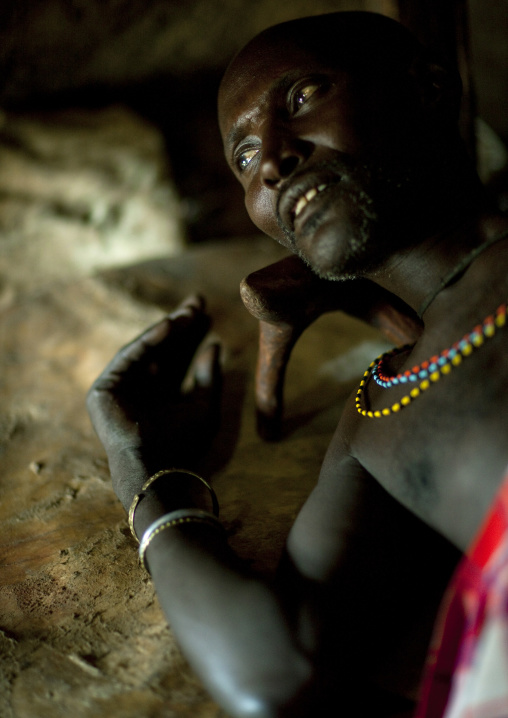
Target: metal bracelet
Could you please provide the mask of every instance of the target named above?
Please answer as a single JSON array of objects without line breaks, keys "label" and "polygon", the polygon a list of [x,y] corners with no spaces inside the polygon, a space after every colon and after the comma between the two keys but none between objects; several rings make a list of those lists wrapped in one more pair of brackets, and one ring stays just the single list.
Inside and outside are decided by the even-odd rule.
[{"label": "metal bracelet", "polygon": [[209,491],[212,501],[212,511],[217,518],[219,514],[219,506],[217,497],[211,485],[204,479],[195,473],[185,469],[174,469],[161,470],[149,478],[143,485],[140,492],[135,495],[131,503],[128,514],[128,524],[131,532],[136,541],[139,543],[139,539],[134,528],[134,515],[139,503],[145,495],[147,490],[159,479],[163,476],[176,473],[179,474],[186,474],[198,479]]},{"label": "metal bracelet", "polygon": [[213,514],[196,509],[183,509],[171,512],[162,516],[151,524],[144,533],[139,548],[139,561],[149,573],[145,558],[146,550],[155,536],[168,528],[179,526],[191,523],[204,523],[224,531],[223,526]]}]

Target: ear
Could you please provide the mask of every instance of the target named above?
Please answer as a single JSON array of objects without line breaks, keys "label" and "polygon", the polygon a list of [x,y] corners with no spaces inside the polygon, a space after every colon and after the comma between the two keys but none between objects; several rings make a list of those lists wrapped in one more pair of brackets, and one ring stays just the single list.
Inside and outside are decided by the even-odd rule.
[{"label": "ear", "polygon": [[417,58],[410,67],[410,74],[417,89],[421,108],[430,120],[433,116],[437,120],[445,121],[456,124],[458,119],[462,89],[462,83],[458,70],[447,67],[445,63],[431,59]]}]

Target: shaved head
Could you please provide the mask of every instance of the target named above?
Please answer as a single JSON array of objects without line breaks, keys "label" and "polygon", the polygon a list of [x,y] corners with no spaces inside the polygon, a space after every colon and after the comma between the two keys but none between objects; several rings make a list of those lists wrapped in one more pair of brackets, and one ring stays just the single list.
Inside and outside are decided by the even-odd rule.
[{"label": "shaved head", "polygon": [[[274,51],[282,55],[289,50],[299,49],[314,56],[319,62],[337,67],[364,81],[375,82],[382,78],[383,83],[389,83],[399,94],[405,89],[414,91],[414,79],[418,78],[421,89],[430,92],[436,84],[436,75],[443,76],[442,62],[436,63],[425,48],[418,42],[415,36],[394,20],[383,15],[369,12],[352,11],[331,13],[295,19],[267,28],[251,40],[232,60],[224,76],[221,87],[233,84],[239,87],[249,78],[253,62],[257,67],[259,73],[263,73]],[[460,77],[454,69],[447,67],[446,71],[448,88],[451,94],[450,100],[455,112],[452,121],[456,121],[459,106],[461,87]]]}]

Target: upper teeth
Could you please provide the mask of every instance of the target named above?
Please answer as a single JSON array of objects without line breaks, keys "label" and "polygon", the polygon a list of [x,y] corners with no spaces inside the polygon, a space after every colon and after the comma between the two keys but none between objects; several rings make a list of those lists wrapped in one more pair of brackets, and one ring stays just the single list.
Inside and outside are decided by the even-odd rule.
[{"label": "upper teeth", "polygon": [[327,184],[323,184],[312,188],[299,198],[295,206],[294,210],[294,214],[295,218],[302,212],[304,208],[315,196],[326,188]]}]

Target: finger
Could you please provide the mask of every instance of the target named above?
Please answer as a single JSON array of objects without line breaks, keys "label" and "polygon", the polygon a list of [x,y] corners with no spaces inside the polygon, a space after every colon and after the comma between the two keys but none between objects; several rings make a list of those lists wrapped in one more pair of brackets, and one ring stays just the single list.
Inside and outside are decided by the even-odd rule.
[{"label": "finger", "polygon": [[190,295],[179,304],[178,307],[161,320],[150,327],[141,334],[134,342],[141,338],[148,345],[155,345],[161,342],[168,336],[172,326],[186,327],[192,323],[199,323],[205,315],[205,299],[199,295]]},{"label": "finger", "polygon": [[194,354],[209,328],[210,319],[204,312],[204,301],[197,297],[190,297],[173,312],[150,327],[128,344],[121,348],[105,369],[99,379],[108,383],[130,372],[137,373],[149,370],[152,375],[162,368],[169,377],[171,373],[173,384],[179,387]]},{"label": "finger", "polygon": [[188,392],[189,397],[197,404],[199,404],[208,418],[213,420],[217,419],[220,412],[222,389],[221,348],[219,341],[215,340],[210,342],[201,349],[194,362],[192,376],[192,386]]},{"label": "finger", "polygon": [[150,327],[132,342],[123,349],[127,349],[133,344],[140,340],[146,345],[156,345],[161,343],[169,336],[171,332],[186,330],[189,328],[189,334],[192,334],[192,328],[195,327],[199,330],[201,325],[208,326],[209,322],[209,318],[205,312],[205,301],[200,295],[190,295],[173,311],[161,320]]},{"label": "finger", "polygon": [[202,295],[198,294],[191,294],[186,297],[180,304],[175,311],[178,311],[180,308],[191,307],[197,310],[204,311],[206,310],[206,303],[205,299]]},{"label": "finger", "polygon": [[222,375],[220,363],[221,351],[221,345],[217,339],[206,344],[199,353],[195,360],[194,369],[194,383],[195,387],[208,388],[212,387],[220,380]]}]

